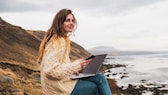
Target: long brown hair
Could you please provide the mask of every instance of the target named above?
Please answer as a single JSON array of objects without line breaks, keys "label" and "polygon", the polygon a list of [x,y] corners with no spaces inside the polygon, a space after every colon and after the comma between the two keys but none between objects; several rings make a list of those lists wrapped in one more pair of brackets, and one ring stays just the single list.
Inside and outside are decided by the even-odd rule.
[{"label": "long brown hair", "polygon": [[75,17],[70,9],[63,9],[59,11],[54,18],[51,26],[45,34],[45,35],[40,45],[39,50],[38,59],[37,61],[40,65],[43,56],[46,44],[50,41],[50,39],[54,37],[54,38],[58,39],[62,37],[65,38],[67,43],[66,43],[68,48],[69,48],[70,51],[70,44],[69,37],[67,37],[67,32],[64,30],[63,25],[63,24],[66,19],[67,15],[72,14],[74,18],[74,24],[76,29],[77,23],[76,19]]}]

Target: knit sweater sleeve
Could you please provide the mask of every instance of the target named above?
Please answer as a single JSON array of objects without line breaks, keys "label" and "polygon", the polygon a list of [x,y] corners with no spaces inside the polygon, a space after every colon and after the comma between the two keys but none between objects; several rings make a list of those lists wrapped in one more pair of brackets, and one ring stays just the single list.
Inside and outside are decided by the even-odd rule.
[{"label": "knit sweater sleeve", "polygon": [[[70,59],[69,58],[68,54],[62,54],[65,53],[66,47],[65,43],[63,42],[62,41],[61,46],[58,50],[58,47],[56,41],[52,46],[48,46],[48,47],[45,54],[43,58],[44,58],[43,66],[44,64],[43,70],[45,74],[49,77],[55,78],[57,79],[61,79],[65,77],[69,76],[77,71],[81,70],[81,66],[79,62],[80,61],[75,61],[71,63],[70,61],[66,61]],[[64,62],[60,62],[61,58],[63,59],[62,61]],[[62,58],[63,57],[65,58]],[[69,63],[66,63],[67,62]]]}]

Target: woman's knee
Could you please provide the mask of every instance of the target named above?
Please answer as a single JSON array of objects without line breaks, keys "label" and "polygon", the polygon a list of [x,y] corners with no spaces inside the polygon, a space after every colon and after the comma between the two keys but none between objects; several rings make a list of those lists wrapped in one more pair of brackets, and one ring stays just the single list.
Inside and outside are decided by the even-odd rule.
[{"label": "woman's knee", "polygon": [[103,79],[101,78],[106,79],[104,74],[103,73],[100,73],[96,74],[96,76],[97,78],[101,79]]},{"label": "woman's knee", "polygon": [[[88,80],[87,84],[83,85],[83,89],[80,89],[86,91],[84,92],[91,93],[98,93],[98,88],[96,84],[92,82],[89,82]],[[84,89],[85,89],[86,90],[84,90]],[[96,95],[97,95],[98,94],[96,94]]]},{"label": "woman's knee", "polygon": [[103,73],[100,73],[96,74],[96,80],[101,83],[107,83],[107,80],[104,74]]},{"label": "woman's knee", "polygon": [[[85,80],[80,80],[82,79],[78,80],[78,82],[75,87],[71,94],[72,95],[90,95],[94,93],[99,93],[98,92],[98,88],[96,84],[92,82]],[[96,95],[97,95],[98,94],[96,94]]]}]

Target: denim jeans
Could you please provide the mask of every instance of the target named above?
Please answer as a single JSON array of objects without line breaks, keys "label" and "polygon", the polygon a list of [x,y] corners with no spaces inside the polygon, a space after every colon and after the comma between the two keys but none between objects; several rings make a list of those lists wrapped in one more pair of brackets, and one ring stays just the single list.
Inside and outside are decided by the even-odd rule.
[{"label": "denim jeans", "polygon": [[75,87],[72,92],[71,95],[112,95],[110,88],[106,79],[104,75],[100,73],[96,74],[95,76],[91,77],[83,78],[79,79],[76,85],[75,86]]}]

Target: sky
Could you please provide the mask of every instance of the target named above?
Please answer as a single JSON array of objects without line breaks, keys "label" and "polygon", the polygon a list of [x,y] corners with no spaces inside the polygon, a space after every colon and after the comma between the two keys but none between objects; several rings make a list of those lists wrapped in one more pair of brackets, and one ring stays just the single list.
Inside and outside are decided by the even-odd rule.
[{"label": "sky", "polygon": [[14,25],[20,26],[25,29],[32,30],[40,30],[47,31],[52,22],[53,18],[58,11],[63,8],[68,8],[72,10],[78,22],[78,27],[75,32],[75,36],[71,35],[71,39],[82,46],[86,49],[95,47],[102,46],[112,47],[119,50],[133,50],[156,51],[168,51],[168,10],[167,12],[168,6],[168,0],[0,0],[0,17],[6,21]]}]

